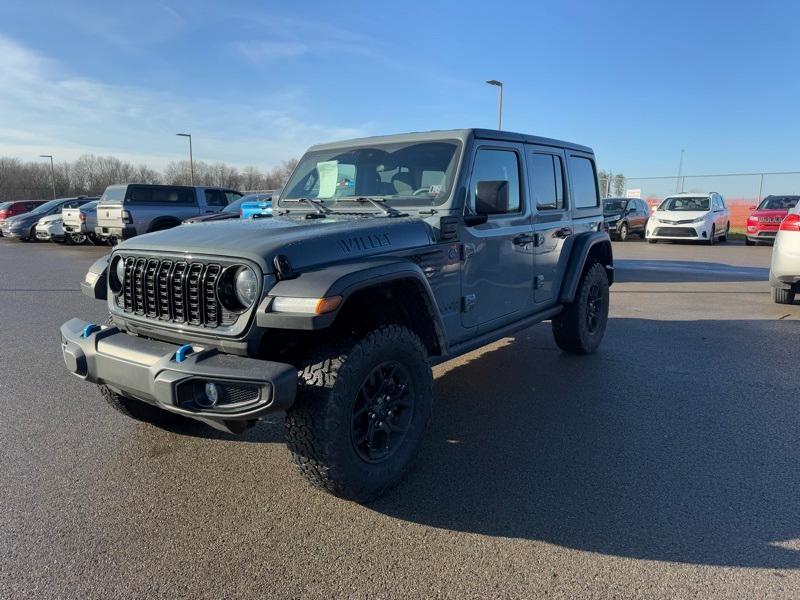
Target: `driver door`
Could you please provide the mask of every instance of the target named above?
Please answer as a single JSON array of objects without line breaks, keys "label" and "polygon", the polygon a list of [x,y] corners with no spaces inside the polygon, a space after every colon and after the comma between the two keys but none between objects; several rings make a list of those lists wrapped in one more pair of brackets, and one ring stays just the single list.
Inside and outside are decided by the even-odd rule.
[{"label": "driver door", "polygon": [[524,182],[524,153],[521,144],[493,142],[479,147],[475,151],[466,203],[466,215],[461,237],[463,244],[462,297],[461,318],[463,327],[475,327],[495,322],[494,326],[533,306],[532,288],[534,265],[533,240],[531,214]]}]

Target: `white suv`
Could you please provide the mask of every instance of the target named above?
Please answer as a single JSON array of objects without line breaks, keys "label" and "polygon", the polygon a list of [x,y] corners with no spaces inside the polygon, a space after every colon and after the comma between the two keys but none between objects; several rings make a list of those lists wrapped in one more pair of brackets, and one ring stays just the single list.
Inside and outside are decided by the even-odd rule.
[{"label": "white suv", "polygon": [[722,196],[714,191],[709,193],[682,193],[667,197],[652,215],[647,224],[646,237],[650,243],[655,243],[659,240],[686,240],[703,241],[712,245],[716,241],[726,241],[730,227],[730,213]]},{"label": "white suv", "polygon": [[783,220],[777,233],[773,250],[769,276],[774,302],[782,304],[790,304],[794,303],[796,295],[800,290],[800,202],[787,215]]}]

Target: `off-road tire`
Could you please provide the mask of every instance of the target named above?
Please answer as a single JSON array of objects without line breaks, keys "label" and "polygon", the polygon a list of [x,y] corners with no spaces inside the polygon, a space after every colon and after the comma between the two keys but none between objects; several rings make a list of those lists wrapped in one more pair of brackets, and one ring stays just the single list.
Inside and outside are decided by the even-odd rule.
[{"label": "off-road tire", "polygon": [[[557,345],[566,352],[576,354],[588,354],[594,352],[602,340],[607,325],[609,302],[609,285],[605,269],[600,263],[593,263],[584,271],[573,301],[564,305],[562,312],[552,319],[552,330]],[[600,302],[597,326],[592,330],[589,323],[590,293],[594,286],[598,286]]]},{"label": "off-road tire", "polygon": [[617,236],[620,241],[626,241],[628,238],[629,231],[627,223],[622,223],[619,227]]},{"label": "off-road tire", "polygon": [[772,298],[774,303],[781,304],[793,304],[795,299],[795,294],[794,290],[772,287]]},{"label": "off-road tire", "polygon": [[119,394],[113,391],[105,385],[99,385],[100,391],[104,399],[112,408],[130,418],[158,426],[168,426],[179,422],[183,419],[178,415],[174,414],[141,401]]},{"label": "off-road tire", "polygon": [[[380,496],[402,479],[418,450],[430,417],[432,405],[432,374],[425,347],[417,335],[406,327],[395,325],[386,325],[372,331],[359,340],[331,343],[300,367],[298,375],[298,390],[295,403],[286,413],[286,439],[293,461],[303,476],[315,486],[340,497],[358,502],[367,502]],[[357,451],[352,431],[356,401],[371,372],[387,361],[397,363],[405,369],[409,377],[413,407],[406,432],[392,453],[380,463],[368,462]]]}]

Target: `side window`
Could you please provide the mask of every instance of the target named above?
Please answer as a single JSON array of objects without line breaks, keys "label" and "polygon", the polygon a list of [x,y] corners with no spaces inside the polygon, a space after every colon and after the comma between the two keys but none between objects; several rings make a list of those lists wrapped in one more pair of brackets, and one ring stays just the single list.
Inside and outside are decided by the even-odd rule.
[{"label": "side window", "polygon": [[146,188],[132,187],[128,189],[126,201],[134,203],[138,203],[153,202],[153,188]]},{"label": "side window", "polygon": [[223,207],[228,205],[228,199],[224,192],[220,190],[210,189],[206,189],[205,194],[206,202],[208,206],[212,206]]},{"label": "side window", "polygon": [[533,154],[531,162],[532,174],[532,197],[536,204],[537,210],[560,210],[564,209],[563,186],[563,169],[560,156],[546,154]]},{"label": "side window", "polygon": [[516,152],[507,150],[479,149],[476,155],[475,163],[472,175],[472,183],[470,187],[468,206],[477,214],[504,214],[518,212],[521,206],[520,201],[519,166],[518,156]]},{"label": "side window", "polygon": [[718,196],[719,200],[720,208],[724,210],[725,209],[727,208],[724,198],[720,195]]},{"label": "side window", "polygon": [[575,208],[589,208],[599,206],[599,196],[596,175],[593,161],[585,157],[573,156],[569,156],[569,165],[573,184],[572,195]]}]

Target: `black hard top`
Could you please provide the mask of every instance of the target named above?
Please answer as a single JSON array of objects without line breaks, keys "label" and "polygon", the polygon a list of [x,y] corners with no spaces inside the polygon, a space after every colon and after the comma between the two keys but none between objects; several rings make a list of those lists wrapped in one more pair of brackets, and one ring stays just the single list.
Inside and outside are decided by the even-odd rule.
[{"label": "black hard top", "polygon": [[593,153],[592,149],[586,146],[560,140],[501,130],[483,129],[456,129],[452,130],[439,130],[424,132],[415,132],[391,135],[360,138],[340,141],[312,146],[308,151],[329,150],[357,145],[395,143],[418,142],[448,139],[458,139],[465,143],[471,136],[478,139],[505,141],[559,147],[589,153]]}]

